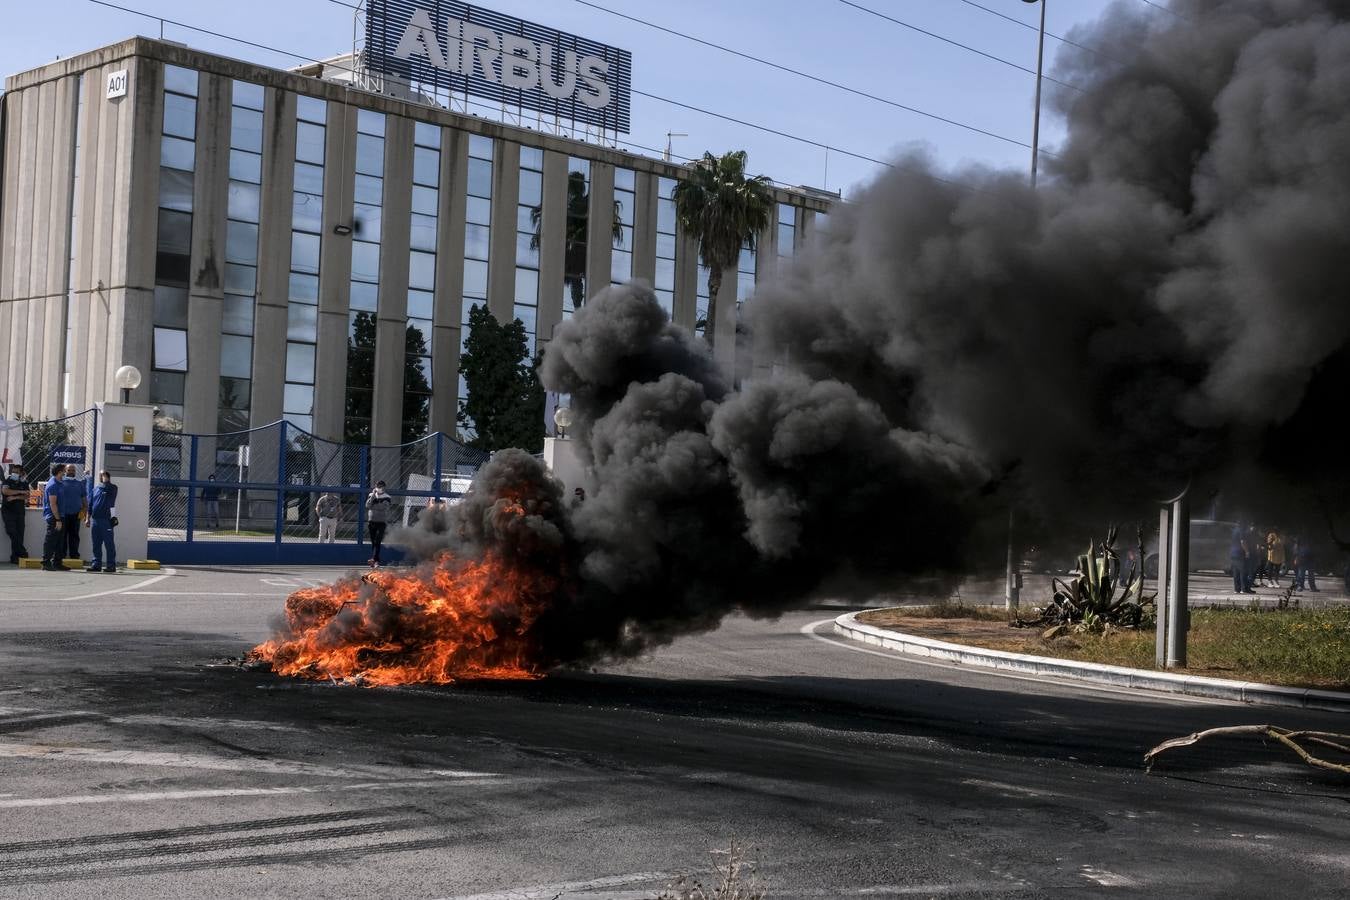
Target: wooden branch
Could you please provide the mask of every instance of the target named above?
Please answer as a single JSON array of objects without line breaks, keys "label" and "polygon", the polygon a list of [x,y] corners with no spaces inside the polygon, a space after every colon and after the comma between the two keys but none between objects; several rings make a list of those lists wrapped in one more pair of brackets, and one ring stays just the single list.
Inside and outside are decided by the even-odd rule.
[{"label": "wooden branch", "polygon": [[1350,775],[1350,764],[1337,763],[1314,756],[1301,746],[1299,741],[1326,746],[1342,753],[1350,754],[1350,735],[1310,731],[1296,731],[1268,724],[1218,727],[1167,740],[1148,751],[1143,758],[1150,772],[1155,759],[1164,751],[1192,745],[1210,737],[1240,735],[1258,735],[1275,739],[1290,749],[1310,765]]}]

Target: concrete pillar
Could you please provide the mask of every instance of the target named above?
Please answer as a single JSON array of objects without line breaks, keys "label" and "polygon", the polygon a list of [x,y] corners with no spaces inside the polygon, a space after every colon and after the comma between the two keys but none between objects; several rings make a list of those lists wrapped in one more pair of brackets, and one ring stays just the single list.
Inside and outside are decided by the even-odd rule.
[{"label": "concrete pillar", "polygon": [[614,166],[594,160],[591,164],[590,197],[587,236],[587,299],[610,284],[613,243],[614,209]]},{"label": "concrete pillar", "polygon": [[715,342],[713,346],[714,357],[727,373],[734,372],[736,355],[736,300],[738,285],[738,273],[736,265],[732,265],[723,270],[723,279],[719,289],[715,312],[716,318]]},{"label": "concrete pillar", "polygon": [[255,306],[250,427],[256,428],[281,419],[282,409],[286,340],[296,135],[295,96],[279,88],[267,90],[264,124],[260,218],[260,253],[257,292]]},{"label": "concrete pillar", "polygon": [[698,292],[699,288],[698,251],[698,244],[681,231],[677,231],[677,243],[673,309],[673,319],[675,323],[691,330],[695,327],[697,316]]},{"label": "concrete pillar", "polygon": [[466,216],[468,140],[464,132],[443,127],[442,132],[437,248],[437,278],[432,337],[433,371],[433,393],[430,415],[430,429],[450,435],[456,435],[457,390],[464,262],[463,254]]},{"label": "concrete pillar", "polygon": [[371,435],[374,444],[395,444],[401,442],[405,366],[413,147],[413,124],[411,120],[390,116],[386,120],[384,155],[384,190],[381,237],[380,283],[377,318],[377,333]]},{"label": "concrete pillar", "polygon": [[492,221],[490,237],[488,298],[489,309],[499,321],[508,322],[513,318],[515,279],[515,252],[516,220],[519,195],[519,144],[498,140],[495,144],[493,176]]},{"label": "concrete pillar", "polygon": [[562,320],[565,267],[567,190],[568,186],[568,155],[546,150],[543,159],[542,204],[540,228],[538,337],[541,342],[551,341],[554,328]]},{"label": "concrete pillar", "polygon": [[[141,386],[131,393],[132,403],[149,403],[154,281],[158,224],[159,168],[163,110],[163,64],[140,57],[125,61],[130,80],[128,97],[115,101],[105,101],[98,146],[99,190],[97,233],[105,238],[91,240],[95,254],[95,274],[102,282],[110,313],[109,354],[103,385],[110,385],[114,371],[123,364],[135,365],[144,375]],[[99,302],[97,280],[95,302]]]},{"label": "concrete pillar", "polygon": [[[188,369],[185,380],[184,403],[184,430],[193,433],[215,433],[219,400],[222,319],[232,102],[231,79],[204,73],[199,78],[197,109],[195,167],[188,314]],[[215,460],[213,448],[203,448],[211,460]]]},{"label": "concrete pillar", "polygon": [[635,179],[634,219],[632,244],[633,258],[633,278],[645,280],[649,285],[654,283],[657,228],[657,207],[659,179],[656,175],[637,171]]}]

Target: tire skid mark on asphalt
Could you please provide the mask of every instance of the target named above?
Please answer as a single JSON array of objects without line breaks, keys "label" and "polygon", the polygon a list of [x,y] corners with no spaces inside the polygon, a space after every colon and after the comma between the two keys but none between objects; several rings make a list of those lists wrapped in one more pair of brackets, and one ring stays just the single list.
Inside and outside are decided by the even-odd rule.
[{"label": "tire skid mark on asphalt", "polygon": [[186,843],[163,842],[155,844],[40,856],[0,859],[0,877],[13,873],[95,863],[114,863],[124,860],[211,853],[264,846],[362,836],[415,829],[426,824],[424,819],[403,819],[352,824],[289,832],[213,838],[209,840]]},{"label": "tire skid mark on asphalt", "polygon": [[[118,716],[90,710],[68,710],[61,712],[43,712],[37,707],[10,707],[0,706],[0,733],[4,732],[13,723],[39,723],[43,720],[52,720],[69,718],[82,721],[99,720],[116,725],[147,726],[145,725],[185,728],[215,728],[228,731],[253,730],[304,732],[309,730],[301,727],[258,720],[228,719],[209,717],[183,717],[141,714]],[[42,723],[39,727],[54,727]]]},{"label": "tire skid mark on asphalt", "polygon": [[[644,872],[624,875],[606,876],[593,879],[520,887],[498,891],[468,895],[456,895],[441,900],[554,900],[574,895],[596,898],[602,896],[615,896],[611,892],[595,893],[594,889],[624,886],[667,881],[674,876],[659,872]],[[626,895],[631,892],[622,892]]]},{"label": "tire skid mark on asphalt", "polygon": [[203,770],[251,772],[257,774],[291,775],[326,778],[400,778],[424,776],[433,773],[444,778],[467,779],[500,778],[498,773],[436,768],[421,769],[402,766],[357,766],[341,767],[312,763],[248,757],[229,757],[140,750],[107,750],[98,748],[28,743],[0,740],[0,758],[76,762],[97,765],[134,765]]},{"label": "tire skid mark on asphalt", "polygon": [[356,810],[343,810],[332,812],[236,821],[205,825],[197,825],[129,832],[119,832],[37,840],[0,844],[0,857],[15,852],[90,846],[98,845],[183,838],[221,833],[254,831],[380,817],[406,811],[405,806],[387,806]]},{"label": "tire skid mark on asphalt", "polygon": [[210,799],[278,796],[378,790],[412,790],[429,788],[462,787],[515,787],[532,779],[483,778],[479,779],[446,781],[441,779],[400,780],[357,783],[337,783],[325,785],[298,785],[252,788],[214,788],[148,792],[119,792],[51,797],[0,799],[0,809],[7,809],[98,804],[170,802]]},{"label": "tire skid mark on asphalt", "polygon": [[387,842],[380,844],[359,844],[305,851],[261,854],[205,860],[138,864],[77,871],[40,873],[36,875],[20,874],[0,874],[0,885],[51,883],[171,873],[271,865],[279,865],[340,860],[348,864],[352,858],[369,855],[440,848],[461,842],[461,838],[453,834],[431,838]]}]

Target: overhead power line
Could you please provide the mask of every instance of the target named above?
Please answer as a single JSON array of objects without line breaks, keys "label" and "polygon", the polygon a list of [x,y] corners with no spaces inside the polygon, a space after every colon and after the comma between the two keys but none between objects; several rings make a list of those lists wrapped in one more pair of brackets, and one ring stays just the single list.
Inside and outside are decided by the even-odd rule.
[{"label": "overhead power line", "polygon": [[[850,0],[839,0],[840,3],[884,20],[991,60],[1033,75],[1037,74],[1035,69],[1028,68],[1012,61],[986,52],[944,36],[861,5]],[[1082,91],[1079,87],[1047,75],[1042,75],[1043,79],[1075,91]]]},{"label": "overhead power line", "polygon": [[[1034,32],[1039,32],[1038,26],[971,0],[958,0],[966,5],[970,6]],[[1102,50],[1073,40],[1046,30],[1045,36],[1060,42],[1114,61],[1118,61]]]},{"label": "overhead power line", "polygon": [[1030,146],[1019,140],[944,116],[914,107],[756,56],[683,32],[614,10],[589,0],[573,0],[581,5],[589,7],[647,27],[763,65],[874,101],[937,121],[1024,147]]}]

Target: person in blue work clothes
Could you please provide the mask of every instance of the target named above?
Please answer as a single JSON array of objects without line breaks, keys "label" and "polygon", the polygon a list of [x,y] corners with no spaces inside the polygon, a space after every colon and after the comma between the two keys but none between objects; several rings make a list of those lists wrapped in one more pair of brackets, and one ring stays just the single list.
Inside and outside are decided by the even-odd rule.
[{"label": "person in blue work clothes", "polygon": [[46,571],[67,571],[62,564],[67,544],[64,528],[63,508],[65,503],[63,485],[65,470],[63,465],[57,464],[52,467],[52,477],[43,485],[42,502],[43,515],[46,523],[46,533],[43,546],[42,569]]},{"label": "person in blue work clothes", "polygon": [[65,555],[72,559],[81,559],[79,550],[80,536],[80,522],[86,511],[86,487],[84,482],[77,477],[76,465],[67,464],[62,486],[63,492],[61,507],[63,515],[63,528],[67,542]]},{"label": "person in blue work clothes", "polygon": [[86,524],[91,528],[92,550],[92,563],[85,571],[111,573],[116,572],[116,553],[114,531],[118,521],[115,514],[118,489],[111,479],[110,473],[105,470],[99,472],[99,480],[89,488]]}]

